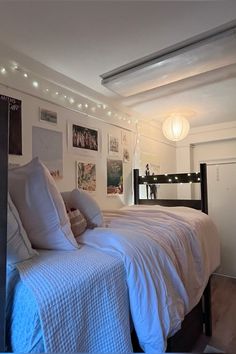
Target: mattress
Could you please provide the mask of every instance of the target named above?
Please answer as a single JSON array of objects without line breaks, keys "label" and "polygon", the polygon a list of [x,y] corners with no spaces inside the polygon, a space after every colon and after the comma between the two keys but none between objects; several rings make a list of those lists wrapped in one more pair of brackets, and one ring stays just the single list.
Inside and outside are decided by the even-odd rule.
[{"label": "mattress", "polygon": [[125,269],[122,261],[116,257],[104,254],[88,246],[82,246],[79,250],[70,252],[58,251],[40,251],[39,256],[19,265],[18,270],[8,273],[7,339],[9,350],[15,352],[131,352],[132,348],[129,330],[130,326],[129,317],[129,308]]}]

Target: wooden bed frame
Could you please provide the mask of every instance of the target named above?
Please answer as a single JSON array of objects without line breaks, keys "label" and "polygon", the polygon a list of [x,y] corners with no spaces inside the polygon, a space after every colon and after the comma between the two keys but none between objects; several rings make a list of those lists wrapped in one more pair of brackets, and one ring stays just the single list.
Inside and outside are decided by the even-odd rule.
[{"label": "wooden bed frame", "polygon": [[[185,206],[197,209],[207,214],[208,212],[207,183],[207,169],[206,164],[200,164],[200,172],[194,173],[188,173],[161,175],[153,175],[139,176],[139,169],[134,169],[134,204],[148,205],[175,206]],[[190,313],[186,315],[180,330],[173,336],[168,339],[167,346],[167,352],[187,352],[191,351],[198,338],[204,333],[207,336],[212,336],[211,303],[211,277],[210,277],[200,302],[194,307]],[[152,184],[174,184],[183,183],[200,183],[201,187],[201,200],[179,199],[148,199],[148,186]],[[133,332],[132,337],[133,346],[135,352],[142,352],[138,342],[137,336]],[[147,198],[141,200],[139,186],[142,185],[147,185]]]}]

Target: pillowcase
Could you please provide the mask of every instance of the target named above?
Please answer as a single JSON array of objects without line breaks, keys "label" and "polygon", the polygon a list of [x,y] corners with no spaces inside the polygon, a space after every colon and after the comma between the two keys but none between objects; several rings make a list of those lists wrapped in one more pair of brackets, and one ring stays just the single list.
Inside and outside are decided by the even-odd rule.
[{"label": "pillowcase", "polygon": [[88,224],[89,227],[94,226],[103,226],[103,216],[100,208],[98,204],[95,200],[88,192],[81,189],[74,189],[71,193],[70,200],[70,204],[73,208],[78,209],[81,211],[87,220]]},{"label": "pillowcase", "polygon": [[31,258],[38,253],[32,249],[31,244],[27,236],[20,219],[18,212],[13,203],[8,193],[8,211],[7,218],[8,216],[7,231],[7,264],[10,268],[14,268],[17,263],[24,261]]},{"label": "pillowcase", "polygon": [[87,222],[82,213],[77,209],[76,209],[68,212],[68,214],[71,226],[71,229],[75,238],[79,236],[86,230],[87,226]]},{"label": "pillowcase", "polygon": [[47,168],[36,158],[26,165],[9,170],[9,189],[11,197],[18,210],[22,223],[33,246],[33,247],[41,249],[64,250],[73,250],[79,248],[71,230],[69,219],[67,215],[64,203],[55,183]]}]

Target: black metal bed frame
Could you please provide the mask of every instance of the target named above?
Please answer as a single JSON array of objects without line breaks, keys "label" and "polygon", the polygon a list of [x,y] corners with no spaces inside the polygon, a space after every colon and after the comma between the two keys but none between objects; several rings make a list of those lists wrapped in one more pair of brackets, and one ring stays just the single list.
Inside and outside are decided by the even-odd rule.
[{"label": "black metal bed frame", "polygon": [[0,136],[0,352],[5,352],[5,327],[6,297],[6,263],[7,241],[7,202],[8,180],[8,122],[9,112],[8,101],[0,101],[0,119],[1,123]]},{"label": "black metal bed frame", "polygon": [[[157,175],[139,176],[139,169],[134,169],[134,204],[143,204],[167,206],[185,206],[194,208],[208,214],[207,182],[207,168],[206,164],[200,164],[200,172],[194,173],[169,174],[161,175]],[[210,278],[199,303],[194,307],[190,313],[186,315],[180,330],[173,336],[168,339],[167,346],[167,352],[187,352],[191,350],[199,337],[203,332],[207,336],[212,336],[211,301],[211,276]],[[152,184],[173,184],[184,183],[200,183],[201,189],[201,200],[179,199],[148,199],[148,192],[146,199],[140,198],[140,193],[139,186],[144,185],[148,186]],[[134,351],[142,352],[135,333],[132,336]]]}]

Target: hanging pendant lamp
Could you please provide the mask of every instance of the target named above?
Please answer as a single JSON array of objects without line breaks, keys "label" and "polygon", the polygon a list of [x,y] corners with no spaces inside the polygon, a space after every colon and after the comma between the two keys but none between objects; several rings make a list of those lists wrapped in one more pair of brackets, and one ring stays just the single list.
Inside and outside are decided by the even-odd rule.
[{"label": "hanging pendant lamp", "polygon": [[185,138],[187,135],[189,131],[190,126],[188,120],[182,116],[178,115],[171,115],[171,116],[167,118],[164,122],[162,126],[162,130],[165,137],[170,140],[173,141],[179,141]]}]

